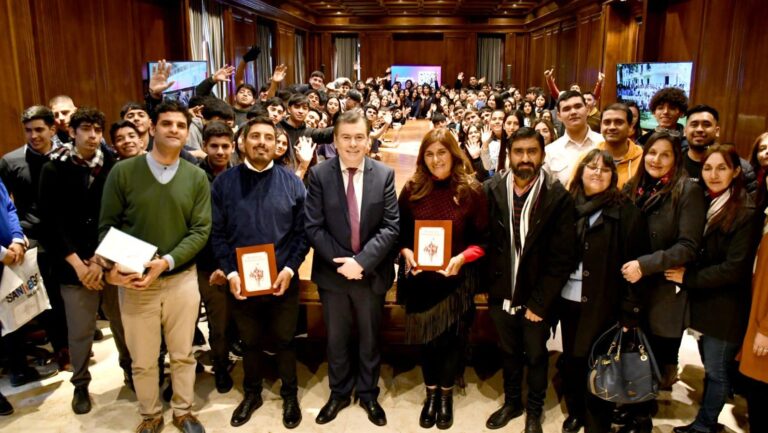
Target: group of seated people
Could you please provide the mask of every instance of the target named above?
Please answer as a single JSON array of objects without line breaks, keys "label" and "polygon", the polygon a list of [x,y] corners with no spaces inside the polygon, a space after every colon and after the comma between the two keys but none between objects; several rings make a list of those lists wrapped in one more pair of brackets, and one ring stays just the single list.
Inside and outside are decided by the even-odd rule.
[{"label": "group of seated people", "polygon": [[[313,247],[312,281],[318,286],[326,329],[330,397],[315,419],[320,425],[330,422],[356,397],[373,425],[384,426],[388,418],[379,403],[380,332],[385,296],[397,275],[397,300],[406,310],[406,343],[421,345],[425,398],[418,422],[424,428],[449,429],[453,423],[453,390],[461,371],[477,293],[486,293],[502,356],[504,402],[484,426],[498,430],[525,413],[525,433],[541,433],[544,401],[549,383],[547,341],[554,326],[562,327],[563,355],[559,367],[568,414],[562,431],[610,432],[613,423],[621,423],[620,433],[651,432],[655,401],[618,406],[592,395],[587,388],[590,349],[599,336],[618,322],[626,331],[644,330],[661,371],[660,388],[669,391],[677,379],[679,347],[686,328],[696,336],[705,371],[704,392],[696,419],[674,432],[703,433],[719,431],[718,416],[734,389],[746,396],[752,432],[768,431],[768,236],[768,132],[756,138],[748,161],[719,141],[718,110],[702,103],[688,108],[687,96],[677,87],[658,90],[649,105],[660,126],[643,134],[637,107],[619,103],[596,109],[603,75],[592,93],[557,90],[550,70],[545,72],[551,96],[532,86],[523,97],[516,86],[490,86],[471,76],[466,87],[460,73],[453,88],[390,81],[390,76],[354,83],[343,77],[326,84],[323,72],[313,71],[307,84],[280,87],[288,68],[278,65],[268,87],[239,84],[231,106],[211,93],[217,83],[229,81],[234,68],[224,66],[199,85],[188,106],[163,97],[171,67],[162,60],[152,75],[145,103],[127,103],[111,126],[98,108],[78,107],[65,95],[26,109],[20,117],[27,143],[0,159],[0,256],[4,267],[21,263],[28,249],[37,248],[38,262],[53,308],[38,317],[59,368],[72,372],[74,414],[91,412],[89,363],[99,310],[109,320],[126,386],[135,391],[141,417],[137,433],[155,433],[164,427],[162,396],[171,402],[174,426],[187,433],[205,431],[192,411],[197,363],[193,351],[201,302],[205,305],[216,390],[223,394],[233,389],[230,352],[236,343],[242,351],[243,399],[231,414],[231,426],[244,426],[261,404],[265,349],[275,352],[286,429],[301,424],[294,338],[299,314],[299,268]],[[415,118],[428,118],[433,124],[421,141],[412,177],[396,195],[393,170],[379,161],[378,144],[391,127]],[[94,253],[112,227],[156,246],[158,254],[137,274]],[[419,259],[417,223],[446,220],[451,228],[449,259],[437,270],[426,270]],[[276,266],[269,295],[250,296],[257,276],[239,273],[238,248],[271,244]],[[2,338],[13,387],[57,374],[28,365],[27,334],[24,327]],[[166,353],[170,359],[171,385],[162,393]],[[0,415],[11,415],[13,407],[0,393]],[[348,350],[354,335],[358,353]]]}]

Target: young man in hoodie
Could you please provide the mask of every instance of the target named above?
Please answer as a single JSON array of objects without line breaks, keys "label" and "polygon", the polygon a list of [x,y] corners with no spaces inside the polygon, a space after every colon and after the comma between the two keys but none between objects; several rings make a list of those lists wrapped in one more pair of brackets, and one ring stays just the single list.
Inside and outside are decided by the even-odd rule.
[{"label": "young man in hoodie", "polygon": [[618,173],[618,188],[621,189],[626,182],[633,177],[641,163],[643,149],[629,138],[633,133],[632,125],[633,119],[633,112],[625,105],[618,102],[607,107],[601,114],[600,131],[605,141],[599,144],[598,148],[608,151],[613,157]]}]

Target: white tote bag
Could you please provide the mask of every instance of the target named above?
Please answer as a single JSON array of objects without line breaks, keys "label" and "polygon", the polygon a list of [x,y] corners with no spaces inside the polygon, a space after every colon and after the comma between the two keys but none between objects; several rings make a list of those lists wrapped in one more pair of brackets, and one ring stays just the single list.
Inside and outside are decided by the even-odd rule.
[{"label": "white tote bag", "polygon": [[2,337],[16,330],[47,309],[51,309],[50,301],[44,286],[37,262],[37,248],[32,248],[26,252],[24,260],[22,264],[11,266],[5,266],[0,281],[0,324],[2,328]]}]

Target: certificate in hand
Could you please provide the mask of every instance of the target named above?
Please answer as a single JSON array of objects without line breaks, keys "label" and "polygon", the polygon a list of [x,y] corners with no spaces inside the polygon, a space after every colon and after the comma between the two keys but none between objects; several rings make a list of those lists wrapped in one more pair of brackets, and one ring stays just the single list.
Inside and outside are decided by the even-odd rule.
[{"label": "certificate in hand", "polygon": [[248,297],[266,295],[280,291],[272,287],[278,275],[273,243],[248,247],[236,248],[236,252],[238,264],[238,271],[241,282],[241,295]]},{"label": "certificate in hand", "polygon": [[417,263],[418,269],[429,271],[445,270],[451,258],[452,222],[449,220],[417,220],[415,223],[415,259]]},{"label": "certificate in hand", "polygon": [[107,234],[102,241],[95,252],[96,254],[114,262],[122,267],[124,271],[133,272],[141,274],[144,272],[145,268],[144,264],[152,260],[157,250],[157,247],[123,232],[118,229],[111,227]]}]

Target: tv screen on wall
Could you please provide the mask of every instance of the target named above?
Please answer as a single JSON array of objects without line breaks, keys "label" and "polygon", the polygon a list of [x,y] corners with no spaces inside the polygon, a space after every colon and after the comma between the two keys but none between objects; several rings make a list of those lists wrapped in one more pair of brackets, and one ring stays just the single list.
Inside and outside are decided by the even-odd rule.
[{"label": "tv screen on wall", "polygon": [[[207,62],[203,61],[168,61],[171,65],[170,75],[167,81],[175,83],[164,92],[164,98],[178,100],[186,104],[191,96],[193,96],[195,87],[208,76]],[[152,74],[157,69],[158,62],[149,62],[144,65],[143,78],[148,82]]]},{"label": "tv screen on wall", "polygon": [[[651,97],[659,90],[666,87],[676,87],[682,89],[690,99],[693,62],[662,62],[648,63],[639,63],[617,64],[617,101],[633,100],[640,108],[640,125],[642,129],[651,130],[656,128],[657,122],[649,108]],[[681,118],[679,122],[684,125],[685,118]]]},{"label": "tv screen on wall", "polygon": [[417,84],[427,84],[434,86],[435,82],[442,83],[441,78],[441,66],[407,65],[392,65],[390,71],[392,84],[397,81],[398,81],[404,84],[408,79]]}]

